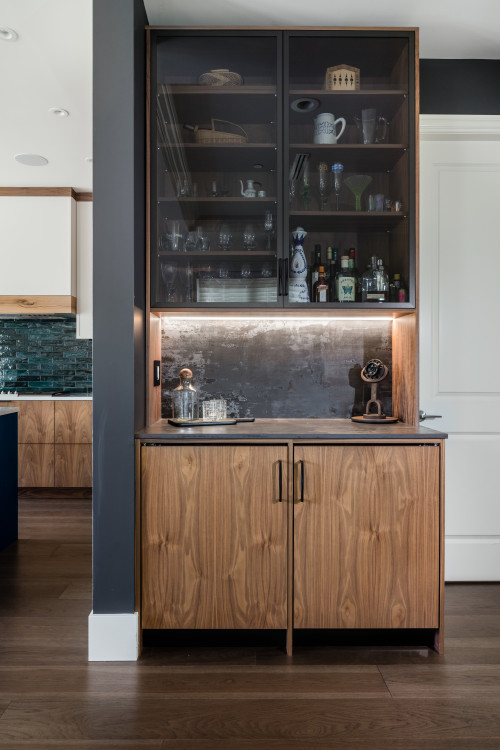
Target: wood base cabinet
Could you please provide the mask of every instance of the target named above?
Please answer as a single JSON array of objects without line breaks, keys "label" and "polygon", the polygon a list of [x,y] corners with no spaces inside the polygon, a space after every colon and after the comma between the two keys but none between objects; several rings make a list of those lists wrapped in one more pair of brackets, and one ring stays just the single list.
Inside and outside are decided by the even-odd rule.
[{"label": "wood base cabinet", "polygon": [[440,492],[439,447],[428,445],[367,445],[357,446],[335,445],[294,446],[296,487],[294,511],[294,627],[299,628],[439,628],[439,591],[440,539],[439,506]]},{"label": "wood base cabinet", "polygon": [[141,448],[142,525],[142,628],[205,629],[285,629],[287,625],[287,469],[287,446],[150,446]]},{"label": "wood base cabinet", "polygon": [[142,566],[142,628],[149,629],[277,628],[287,630],[287,651],[291,651],[293,629],[417,629],[428,632],[427,637],[437,650],[442,651],[443,613],[443,442],[398,441],[391,444],[379,440],[372,443],[337,442],[236,445],[226,444],[181,445],[140,443]]}]

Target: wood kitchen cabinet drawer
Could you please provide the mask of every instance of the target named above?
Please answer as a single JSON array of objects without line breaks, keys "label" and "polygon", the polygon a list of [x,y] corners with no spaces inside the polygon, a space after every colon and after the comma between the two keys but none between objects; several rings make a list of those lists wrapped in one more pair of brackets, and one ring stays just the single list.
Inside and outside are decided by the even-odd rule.
[{"label": "wood kitchen cabinet drawer", "polygon": [[90,444],[92,441],[92,401],[70,401],[62,400],[55,402],[54,428],[56,444]]},{"label": "wood kitchen cabinet drawer", "polygon": [[27,443],[18,445],[18,483],[19,487],[54,487],[54,444],[39,444]]},{"label": "wood kitchen cabinet drawer", "polygon": [[54,460],[55,464],[54,473],[54,487],[87,487],[92,485],[92,446],[83,444],[79,445],[63,445],[56,443],[54,451]]},{"label": "wood kitchen cabinet drawer", "polygon": [[283,629],[287,627],[287,448],[283,446],[149,446],[141,449],[142,523],[142,623],[144,628],[207,629]]}]

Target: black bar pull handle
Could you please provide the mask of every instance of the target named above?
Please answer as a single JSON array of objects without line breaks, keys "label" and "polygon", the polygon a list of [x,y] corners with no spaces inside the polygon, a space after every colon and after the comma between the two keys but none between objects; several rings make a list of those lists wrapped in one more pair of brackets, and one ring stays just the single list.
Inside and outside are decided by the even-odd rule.
[{"label": "black bar pull handle", "polygon": [[278,262],[278,296],[282,296],[283,294],[282,274],[283,272],[283,259],[280,258]]},{"label": "black bar pull handle", "polygon": [[[304,460],[299,460],[296,465],[298,471],[300,471],[300,485],[299,483],[300,490],[298,498],[294,499],[295,503],[301,502],[302,504],[304,501]],[[294,496],[295,498],[295,491]]]},{"label": "black bar pull handle", "polygon": [[282,492],[282,461],[278,459],[277,463],[278,467],[278,497],[276,502],[277,502],[281,503],[283,499]]},{"label": "black bar pull handle", "polygon": [[284,289],[283,296],[288,296],[289,276],[289,261],[287,257],[284,261]]}]

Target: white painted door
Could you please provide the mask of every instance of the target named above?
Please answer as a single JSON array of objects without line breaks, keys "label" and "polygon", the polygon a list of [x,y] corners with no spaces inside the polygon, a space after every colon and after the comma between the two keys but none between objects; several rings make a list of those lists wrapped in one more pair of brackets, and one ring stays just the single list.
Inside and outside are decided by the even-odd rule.
[{"label": "white painted door", "polygon": [[429,414],[442,414],[442,419],[424,423],[449,433],[446,449],[446,549],[445,578],[449,581],[500,580],[500,177],[500,117],[445,116],[421,116],[420,189],[420,408]]}]

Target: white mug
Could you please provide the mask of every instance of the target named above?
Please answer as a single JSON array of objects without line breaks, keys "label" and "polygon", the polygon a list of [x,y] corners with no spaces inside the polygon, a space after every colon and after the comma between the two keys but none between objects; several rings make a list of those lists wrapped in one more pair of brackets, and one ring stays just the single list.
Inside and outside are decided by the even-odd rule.
[{"label": "white mug", "polygon": [[[346,120],[342,118],[335,119],[335,116],[331,113],[320,113],[314,120],[314,135],[313,142],[317,144],[336,144],[342,135],[346,126]],[[339,133],[337,133],[337,124],[341,122],[341,128]]]}]

